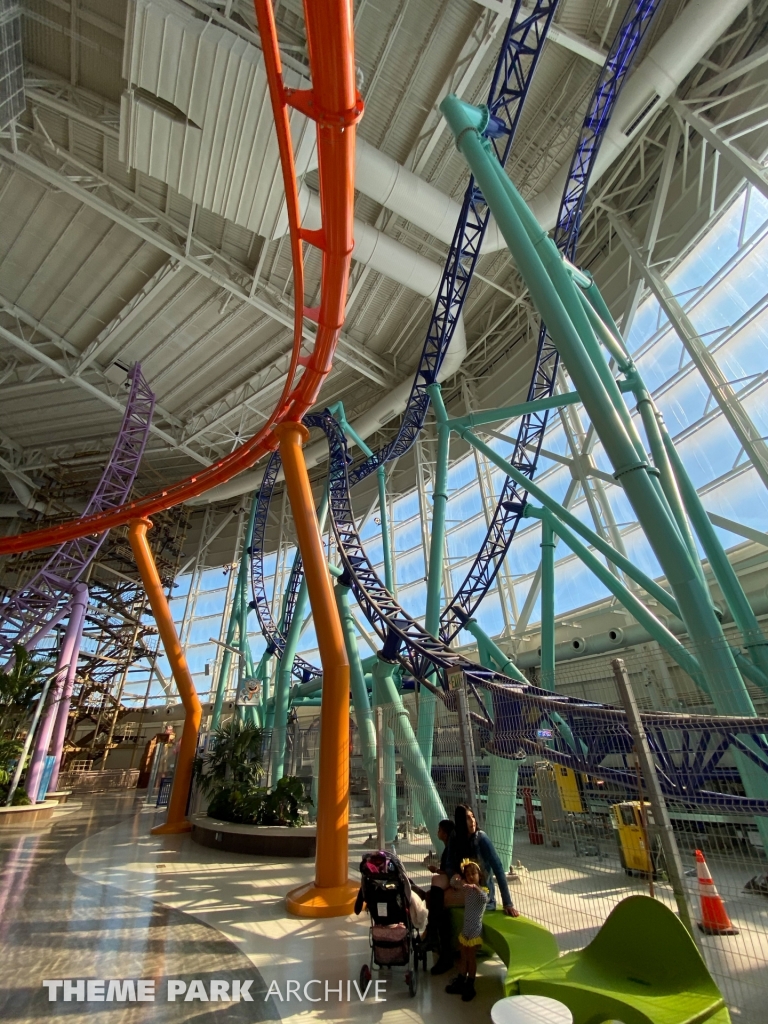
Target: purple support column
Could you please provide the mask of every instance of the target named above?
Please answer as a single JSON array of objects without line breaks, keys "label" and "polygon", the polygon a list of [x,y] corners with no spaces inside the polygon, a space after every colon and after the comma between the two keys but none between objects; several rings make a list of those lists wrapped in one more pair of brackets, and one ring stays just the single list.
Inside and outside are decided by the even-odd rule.
[{"label": "purple support column", "polygon": [[[81,584],[84,591],[84,600],[73,609],[73,615],[78,617],[74,650],[67,672],[64,687],[59,704],[52,736],[51,753],[56,757],[48,789],[49,794],[56,791],[63,754],[63,747],[66,735],[72,694],[85,619],[85,615],[88,602],[88,588]],[[75,601],[79,599],[76,594]]]},{"label": "purple support column", "polygon": [[36,802],[41,775],[62,697],[68,685],[70,694],[76,671],[85,612],[88,601],[88,587],[84,584],[77,584],[73,589],[71,612],[58,659],[56,671],[56,680],[50,696],[49,703],[39,727],[25,785],[26,792],[32,802]]}]

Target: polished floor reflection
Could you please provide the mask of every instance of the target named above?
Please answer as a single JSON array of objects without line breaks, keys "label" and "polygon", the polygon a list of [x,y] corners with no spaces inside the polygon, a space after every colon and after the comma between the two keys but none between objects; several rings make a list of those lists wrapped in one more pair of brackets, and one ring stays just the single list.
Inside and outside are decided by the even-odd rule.
[{"label": "polished floor reflection", "polygon": [[[86,797],[80,806],[62,808],[52,826],[42,831],[0,835],[0,1020],[19,1024],[60,1017],[92,1024],[160,1024],[193,1021],[197,1024],[264,1020],[281,1016],[271,1000],[264,1001],[266,989],[260,973],[248,957],[215,928],[147,896],[125,892],[109,884],[107,878],[93,881],[66,867],[67,852],[85,840],[110,848],[115,841],[114,826],[121,828],[121,842],[139,840],[153,823],[145,814],[137,816],[135,793]],[[79,1002],[77,986],[72,991],[73,999],[64,1002],[63,985],[57,989],[58,1000],[51,1002],[42,981],[54,979],[155,979],[155,1000],[142,1002]],[[232,994],[231,982],[239,981],[253,998],[252,1002],[204,1002],[166,999],[168,978],[185,982],[188,993],[195,978],[204,984],[195,991],[209,995],[211,979],[228,984],[219,994]],[[111,995],[130,997],[130,986]]]},{"label": "polished floor reflection", "polygon": [[[478,964],[477,998],[469,1005],[443,991],[450,975],[422,978],[415,998],[410,997],[402,969],[376,975],[385,982],[382,993],[386,1001],[374,1002],[370,996],[361,1004],[353,988],[347,1001],[347,983],[359,979],[360,968],[370,956],[367,915],[325,920],[300,919],[286,913],[284,893],[313,877],[314,865],[311,860],[276,861],[214,850],[194,844],[188,836],[151,836],[149,830],[155,819],[154,811],[145,808],[135,818],[122,820],[106,830],[90,835],[68,853],[67,867],[88,880],[155,900],[214,927],[242,951],[260,974],[265,986],[278,986],[282,1001],[274,993],[265,1006],[291,1024],[320,1019],[325,1024],[426,1024],[458,1024],[490,1020],[490,1008],[503,994],[504,967],[496,957]],[[350,825],[350,877],[359,877],[360,856],[369,848],[370,821],[353,819]],[[310,995],[323,997],[320,1003],[310,1003],[303,997],[304,985],[315,978],[321,983],[310,987]],[[300,986],[301,1003],[295,994],[287,1001],[289,981],[295,993]],[[325,1001],[325,982],[329,984],[329,999]]]}]

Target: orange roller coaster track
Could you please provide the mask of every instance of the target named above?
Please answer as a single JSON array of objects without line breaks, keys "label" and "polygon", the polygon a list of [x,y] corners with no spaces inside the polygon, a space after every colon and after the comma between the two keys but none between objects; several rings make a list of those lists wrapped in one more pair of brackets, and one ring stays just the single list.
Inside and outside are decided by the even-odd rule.
[{"label": "orange roller coaster track", "polygon": [[[305,0],[304,7],[312,87],[306,90],[289,90],[283,85],[279,47],[271,0],[254,0],[266,68],[285,187],[294,274],[295,315],[292,357],[282,396],[265,425],[236,451],[183,481],[118,508],[0,540],[0,555],[47,547],[106,530],[172,507],[231,479],[278,445],[272,428],[282,421],[299,421],[316,401],[321,387],[331,369],[337,341],[343,321],[353,241],[355,126],[362,114],[363,102],[356,91],[351,0]],[[316,122],[322,229],[310,232],[302,230],[288,113],[291,106]],[[322,250],[322,283],[320,308],[305,310],[302,242],[307,242]],[[301,357],[303,319],[306,314],[318,324],[313,351],[307,356]],[[304,372],[293,386],[300,366]]]}]

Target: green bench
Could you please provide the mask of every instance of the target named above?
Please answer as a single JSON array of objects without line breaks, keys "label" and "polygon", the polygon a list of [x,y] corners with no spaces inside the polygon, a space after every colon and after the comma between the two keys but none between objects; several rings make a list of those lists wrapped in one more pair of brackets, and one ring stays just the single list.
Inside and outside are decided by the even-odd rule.
[{"label": "green bench", "polygon": [[[559,953],[555,938],[545,927],[523,916],[515,918],[505,915],[502,910],[487,911],[483,918],[483,945],[498,955],[508,968],[504,983],[505,995],[518,994],[518,982],[521,977],[557,958]],[[451,909],[454,944],[458,948],[458,937],[463,921],[463,907]]]},{"label": "green bench", "polygon": [[[656,900],[640,895],[627,897],[615,907],[592,942],[582,950],[560,956],[554,936],[547,929],[526,917],[510,918],[498,910],[483,915],[483,943],[505,963],[504,995],[531,994],[548,996],[570,1007],[575,1024],[601,1024],[608,1021],[619,1021],[623,1024],[732,1024],[721,995],[688,932],[673,912]],[[453,908],[452,923],[455,939],[462,926],[463,908]]]},{"label": "green bench", "polygon": [[614,1020],[629,1024],[730,1024],[730,1016],[719,991],[690,935],[674,913],[663,904],[647,896],[635,895],[625,899],[614,908],[597,935],[585,948],[538,967],[519,981],[518,992],[552,997],[569,1006],[576,1024],[598,1024]]}]

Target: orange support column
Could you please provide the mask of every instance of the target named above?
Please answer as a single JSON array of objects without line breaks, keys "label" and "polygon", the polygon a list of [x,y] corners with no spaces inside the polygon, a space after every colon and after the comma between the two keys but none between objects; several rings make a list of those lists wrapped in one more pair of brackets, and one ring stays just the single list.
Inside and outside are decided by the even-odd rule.
[{"label": "orange support column", "polygon": [[146,535],[152,524],[148,518],[130,521],[129,540],[156,624],[186,713],[176,765],[166,822],[152,829],[155,834],[187,832],[191,830],[191,824],[186,818],[186,807],[192,779],[192,767],[196,749],[202,709],[177,633],[152,553],[147,542]]},{"label": "orange support column", "polygon": [[283,422],[274,431],[279,440],[284,473],[306,579],[323,669],[317,821],[317,844],[315,880],[289,892],[286,899],[288,911],[303,917],[327,917],[344,916],[352,912],[358,886],[348,879],[349,731],[349,703],[350,673],[337,606],[335,602],[302,448],[309,435],[305,427],[299,422]]}]

